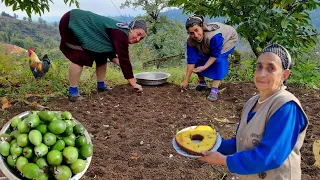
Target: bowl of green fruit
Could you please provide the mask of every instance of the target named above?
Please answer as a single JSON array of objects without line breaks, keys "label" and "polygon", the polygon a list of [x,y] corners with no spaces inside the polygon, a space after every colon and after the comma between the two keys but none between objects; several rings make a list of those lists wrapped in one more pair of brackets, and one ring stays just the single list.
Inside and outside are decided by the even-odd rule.
[{"label": "bowl of green fruit", "polygon": [[74,118],[70,112],[50,111],[27,111],[15,116],[4,125],[0,132],[0,168],[4,175],[10,180],[19,179],[37,179],[41,180],[52,179],[63,180],[67,179],[76,180],[80,179],[84,174],[88,168],[91,162],[93,151],[93,147],[90,136],[82,124]]}]

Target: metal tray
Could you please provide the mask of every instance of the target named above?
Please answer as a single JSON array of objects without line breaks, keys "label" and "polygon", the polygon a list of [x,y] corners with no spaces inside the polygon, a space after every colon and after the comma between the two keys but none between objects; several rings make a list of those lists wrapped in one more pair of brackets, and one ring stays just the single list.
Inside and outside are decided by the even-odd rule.
[{"label": "metal tray", "polygon": [[171,76],[171,74],[163,72],[141,72],[143,73],[138,73],[134,75],[136,79],[138,84],[143,85],[148,85],[152,86],[157,85],[161,85],[167,83],[167,79]]},{"label": "metal tray", "polygon": [[[1,155],[0,162],[0,168],[4,175],[10,180],[15,180],[26,179],[21,176],[19,171],[13,168],[7,164],[6,159],[6,158]],[[82,172],[75,175],[71,177],[71,180],[78,180],[84,175],[88,168],[91,162],[92,156],[86,159],[86,166],[84,170]],[[3,134],[8,132],[10,128],[11,122],[11,120],[4,125],[0,132],[0,134]],[[22,120],[32,113],[31,111],[27,111],[18,115]],[[92,144],[92,142],[89,134],[86,129],[84,133],[84,134],[89,144]],[[80,122],[73,118],[72,120],[77,124],[81,124]]]}]

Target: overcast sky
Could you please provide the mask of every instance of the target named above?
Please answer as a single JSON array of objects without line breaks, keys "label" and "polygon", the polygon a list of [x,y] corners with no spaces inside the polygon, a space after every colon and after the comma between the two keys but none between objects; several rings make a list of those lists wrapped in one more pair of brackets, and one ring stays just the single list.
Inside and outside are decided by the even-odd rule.
[{"label": "overcast sky", "polygon": [[[78,1],[80,4],[80,9],[87,10],[91,11],[95,13],[107,16],[113,16],[128,15],[135,16],[143,13],[142,9],[137,9],[135,10],[131,7],[132,8],[120,9],[121,2],[122,3],[126,1],[124,0],[79,0]],[[76,6],[74,5],[70,7],[62,2],[64,1],[62,0],[53,0],[54,4],[50,3],[49,6],[50,8],[50,12],[45,12],[42,16],[43,20],[51,17],[60,17],[66,12],[69,10],[76,8]],[[20,17],[18,18],[27,17],[27,13],[20,11],[12,11],[12,7],[7,7],[3,4],[5,3],[0,3],[0,8],[1,12],[4,11],[12,16],[14,12],[15,13]],[[32,15],[32,19],[37,20],[39,16],[40,15]],[[119,10],[120,12],[117,11]]]}]

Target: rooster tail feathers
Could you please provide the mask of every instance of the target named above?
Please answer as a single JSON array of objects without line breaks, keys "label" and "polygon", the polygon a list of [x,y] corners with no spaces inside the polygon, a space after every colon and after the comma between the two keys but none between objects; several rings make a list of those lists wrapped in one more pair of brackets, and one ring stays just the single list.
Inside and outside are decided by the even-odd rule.
[{"label": "rooster tail feathers", "polygon": [[42,61],[48,61],[50,64],[51,61],[48,57],[48,56],[49,55],[45,54],[42,59]]}]

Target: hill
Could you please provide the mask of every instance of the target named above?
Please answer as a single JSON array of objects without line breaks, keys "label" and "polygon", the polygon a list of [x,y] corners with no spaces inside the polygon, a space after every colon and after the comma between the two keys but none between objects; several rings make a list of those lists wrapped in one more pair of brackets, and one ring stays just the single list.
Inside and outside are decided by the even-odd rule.
[{"label": "hill", "polygon": [[50,25],[45,22],[31,22],[17,19],[9,17],[0,16],[0,41],[9,43],[13,38],[18,39],[24,39],[27,37],[31,37],[33,41],[38,42],[42,42],[45,38],[49,37],[54,40],[59,40],[60,38],[60,34],[59,36],[57,24],[54,25]]}]

